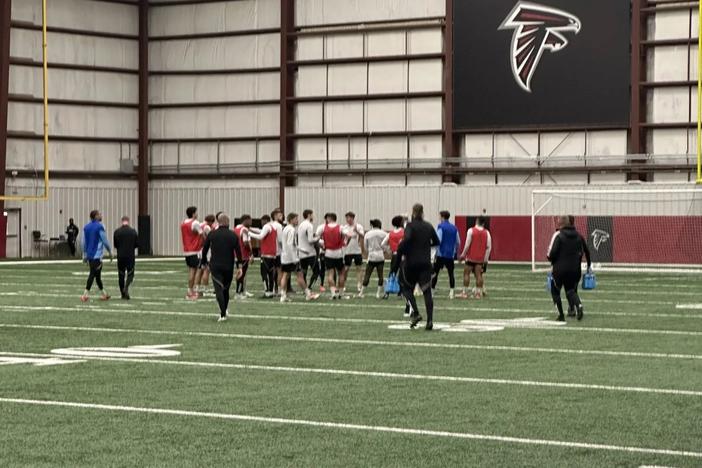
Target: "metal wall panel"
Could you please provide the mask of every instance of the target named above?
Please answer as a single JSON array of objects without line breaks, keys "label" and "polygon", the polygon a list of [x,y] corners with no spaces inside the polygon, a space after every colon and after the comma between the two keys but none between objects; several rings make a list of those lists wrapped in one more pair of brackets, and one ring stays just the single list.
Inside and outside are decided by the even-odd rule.
[{"label": "metal wall panel", "polygon": [[155,255],[180,255],[182,251],[179,225],[185,217],[185,210],[190,206],[198,206],[199,216],[202,220],[206,215],[222,211],[235,218],[245,214],[250,214],[254,217],[259,217],[265,213],[270,213],[276,206],[278,202],[278,187],[243,188],[229,187],[209,188],[203,183],[201,188],[197,187],[183,188],[184,183],[176,181],[168,181],[151,187],[149,194],[152,217],[152,247]]},{"label": "metal wall panel", "polygon": [[[288,210],[298,212],[308,208],[316,210],[318,223],[325,212],[335,212],[341,217],[346,211],[355,211],[358,221],[365,225],[372,218],[379,218],[387,228],[393,216],[410,212],[413,204],[417,202],[424,204],[427,221],[437,223],[439,211],[446,209],[456,215],[477,215],[483,213],[506,216],[531,215],[531,194],[534,189],[550,189],[544,186],[494,186],[472,187],[438,187],[405,187],[325,188],[299,187],[286,189],[286,199]],[[588,212],[596,211],[612,215],[683,215],[702,214],[702,190],[696,195],[670,195],[658,196],[650,195],[606,197],[593,205]],[[585,186],[589,190],[611,190],[624,189],[634,191],[641,188],[670,189],[694,189],[693,183],[672,185],[648,185],[641,187],[623,185],[613,186]],[[575,214],[582,212],[583,201],[595,201],[597,196],[571,196],[568,202],[554,203],[554,209]],[[584,185],[551,187],[558,190],[582,190]]]},{"label": "metal wall panel", "polygon": [[[74,218],[77,225],[81,227],[88,222],[90,210],[97,209],[101,211],[108,236],[119,226],[121,217],[126,214],[136,221],[137,209],[137,198],[136,181],[122,181],[111,183],[103,181],[73,181],[50,189],[50,199],[46,202],[8,202],[6,206],[10,208],[20,208],[22,212],[22,233],[21,237],[23,257],[32,257],[47,256],[47,242],[35,243],[32,237],[32,231],[40,231],[44,241],[64,234],[69,218]],[[8,186],[8,194],[12,194],[12,190],[17,189],[19,193],[32,193],[33,186],[23,181],[15,185]]]}]

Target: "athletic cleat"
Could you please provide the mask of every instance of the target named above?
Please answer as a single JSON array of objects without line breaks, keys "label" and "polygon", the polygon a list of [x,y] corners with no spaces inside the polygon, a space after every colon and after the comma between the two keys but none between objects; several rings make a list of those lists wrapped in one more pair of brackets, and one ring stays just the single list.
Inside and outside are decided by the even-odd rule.
[{"label": "athletic cleat", "polygon": [[128,293],[122,293],[121,298],[123,300],[130,300],[130,297]]},{"label": "athletic cleat", "polygon": [[282,303],[286,303],[291,302],[293,301],[289,298],[285,296],[281,296],[280,301]]},{"label": "athletic cleat", "polygon": [[427,331],[432,331],[433,329],[433,322],[429,321],[430,322],[427,322],[425,329]]},{"label": "athletic cleat", "polygon": [[365,298],[364,292],[360,292],[357,294],[357,298],[361,299]]},{"label": "athletic cleat", "polygon": [[385,293],[382,297],[383,300],[388,300],[389,298],[389,294],[387,293]]},{"label": "athletic cleat", "polygon": [[574,308],[569,308],[568,311],[567,316],[570,317],[576,317],[576,312]]},{"label": "athletic cleat", "polygon": [[243,294],[244,297],[246,298],[250,298],[254,297],[254,294],[251,293],[247,291],[246,290]]},{"label": "athletic cleat", "polygon": [[577,314],[577,320],[580,321],[583,319],[584,311],[584,307],[582,304],[578,307]]},{"label": "athletic cleat", "polygon": [[319,291],[320,293],[324,293],[326,292],[326,288],[324,286],[320,286]]},{"label": "athletic cleat", "polygon": [[455,293],[453,289],[451,289],[449,293],[449,299],[452,300],[455,298]]},{"label": "athletic cleat", "polygon": [[111,296],[107,294],[102,294],[100,298],[101,301],[109,301],[111,298]]},{"label": "athletic cleat", "polygon": [[556,320],[559,322],[565,322],[565,318],[563,314],[560,314],[557,318]]},{"label": "athletic cleat", "polygon": [[228,320],[228,315],[224,315],[226,316],[220,316],[218,320],[218,322],[223,322]]},{"label": "athletic cleat", "polygon": [[412,317],[411,316],[410,325],[410,329],[415,329],[418,323],[422,321],[423,319],[421,315],[417,314],[416,316]]},{"label": "athletic cleat", "polygon": [[267,299],[273,298],[277,296],[277,293],[268,291],[264,293],[264,298],[268,298]]},{"label": "athletic cleat", "polygon": [[313,301],[319,299],[320,295],[321,294],[312,293],[306,296],[306,301]]},{"label": "athletic cleat", "polygon": [[80,298],[81,302],[84,302],[85,303],[89,301],[89,296],[85,295],[82,295]]}]

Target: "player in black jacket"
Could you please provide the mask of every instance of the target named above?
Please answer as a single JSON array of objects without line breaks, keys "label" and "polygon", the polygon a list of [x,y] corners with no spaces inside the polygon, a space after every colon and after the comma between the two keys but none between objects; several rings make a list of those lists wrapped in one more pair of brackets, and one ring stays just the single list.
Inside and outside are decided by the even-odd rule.
[{"label": "player in black jacket", "polygon": [[113,237],[114,243],[114,247],[117,252],[118,278],[122,300],[129,300],[130,298],[128,290],[134,279],[135,273],[135,251],[138,247],[138,233],[130,225],[130,219],[126,216],[122,216],[122,226],[115,231]]},{"label": "player in black jacket", "polygon": [[[587,249],[586,242],[571,223],[568,216],[561,216],[559,220],[560,231],[555,237],[547,257],[553,266],[553,278],[551,289],[553,300],[557,308],[559,321],[565,320],[560,292],[564,287],[569,304],[575,307],[578,320],[582,320],[584,311],[577,289],[581,276],[581,265],[582,257]],[[588,270],[591,266],[588,257]]]},{"label": "player in black jacket", "polygon": [[403,258],[399,274],[400,285],[403,293],[410,307],[410,327],[414,328],[422,319],[419,313],[414,293],[414,289],[417,284],[422,290],[427,311],[427,318],[426,331],[433,330],[433,300],[431,286],[433,269],[431,261],[431,248],[440,244],[438,236],[433,226],[424,220],[424,213],[422,204],[416,204],[413,208],[412,221],[406,226],[404,237],[398,248],[398,256]]},{"label": "player in black jacket", "polygon": [[219,228],[209,234],[204,244],[202,252],[202,264],[206,266],[208,253],[211,249],[212,254],[209,263],[210,271],[220,312],[219,322],[227,320],[228,316],[228,306],[230,299],[230,288],[235,275],[235,264],[237,269],[235,278],[239,279],[243,273],[241,266],[243,259],[238,236],[230,228],[230,218],[222,213],[219,217]]}]

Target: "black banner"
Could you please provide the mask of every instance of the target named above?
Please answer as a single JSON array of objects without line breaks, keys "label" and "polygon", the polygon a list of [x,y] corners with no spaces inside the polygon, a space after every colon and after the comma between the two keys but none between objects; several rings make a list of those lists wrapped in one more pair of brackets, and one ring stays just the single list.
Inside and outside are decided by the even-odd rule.
[{"label": "black banner", "polygon": [[613,262],[613,248],[614,242],[613,217],[588,217],[588,236],[587,241],[593,262],[609,263]]},{"label": "black banner", "polygon": [[550,126],[627,125],[629,120],[630,96],[630,0],[536,0],[532,2],[516,0],[457,0],[454,4],[454,125],[456,129],[511,128]]}]

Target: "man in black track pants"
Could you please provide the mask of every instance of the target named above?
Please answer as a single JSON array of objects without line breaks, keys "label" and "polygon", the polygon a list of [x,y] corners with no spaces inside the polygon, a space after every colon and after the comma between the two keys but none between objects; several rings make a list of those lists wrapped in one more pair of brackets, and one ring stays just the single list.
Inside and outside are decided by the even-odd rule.
[{"label": "man in black track pants", "polygon": [[115,231],[113,236],[114,246],[117,252],[118,278],[122,300],[130,300],[129,288],[134,279],[135,271],[135,251],[138,247],[138,232],[130,226],[130,218],[124,215],[121,220],[122,226]]},{"label": "man in black track pants", "polygon": [[[578,320],[582,320],[584,311],[577,289],[581,276],[581,265],[582,257],[587,247],[583,238],[572,225],[568,216],[560,216],[559,221],[559,233],[554,239],[548,255],[549,260],[553,266],[551,290],[553,300],[558,312],[558,321],[565,321],[560,289],[565,289],[568,303],[575,307]],[[588,258],[588,269],[592,268]]]},{"label": "man in black track pants", "polygon": [[424,220],[424,210],[422,204],[415,204],[412,213],[412,221],[406,226],[403,240],[398,247],[398,255],[403,258],[399,274],[400,284],[402,292],[410,307],[410,328],[414,329],[422,319],[419,313],[414,293],[415,286],[419,285],[424,297],[425,304],[427,311],[427,319],[426,330],[430,332],[433,328],[433,300],[431,286],[433,270],[431,260],[431,248],[440,244],[438,236],[433,226]]},{"label": "man in black track pants", "polygon": [[212,231],[204,243],[202,254],[202,263],[207,265],[207,257],[210,250],[212,254],[209,263],[211,275],[220,312],[219,322],[227,321],[228,316],[228,307],[230,299],[230,288],[235,275],[235,264],[236,266],[236,278],[240,279],[243,274],[241,266],[242,262],[242,253],[238,236],[230,228],[230,218],[223,213],[219,218],[220,227],[216,231]]}]

